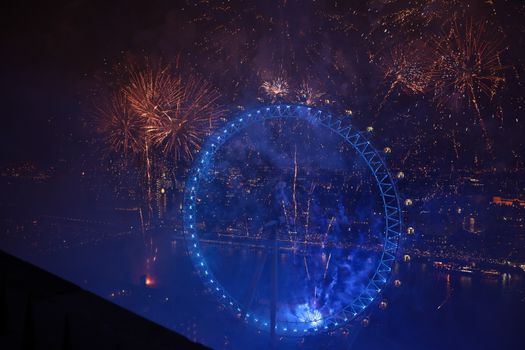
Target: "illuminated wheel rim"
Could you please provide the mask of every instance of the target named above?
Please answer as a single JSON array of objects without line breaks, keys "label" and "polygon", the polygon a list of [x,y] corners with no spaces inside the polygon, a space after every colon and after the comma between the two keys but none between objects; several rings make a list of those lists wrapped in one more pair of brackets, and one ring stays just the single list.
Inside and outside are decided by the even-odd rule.
[{"label": "illuminated wheel rim", "polygon": [[270,322],[249,313],[218,281],[209,267],[202,250],[196,226],[196,200],[200,181],[213,161],[214,154],[228,140],[246,127],[272,119],[301,119],[324,126],[339,136],[351,146],[366,164],[376,183],[382,202],[384,217],[384,231],[381,236],[382,248],[379,261],[372,276],[356,298],[333,314],[325,316],[320,321],[289,322],[276,322],[275,333],[283,335],[302,335],[331,330],[347,324],[358,317],[377,299],[388,282],[395,259],[399,240],[402,230],[402,219],[399,199],[394,181],[381,155],[373,147],[365,135],[350,125],[342,125],[340,120],[321,110],[303,105],[270,105],[245,112],[220,129],[207,140],[196,159],[194,167],[190,171],[186,184],[183,211],[184,233],[190,257],[204,283],[224,306],[258,328],[270,331]]}]

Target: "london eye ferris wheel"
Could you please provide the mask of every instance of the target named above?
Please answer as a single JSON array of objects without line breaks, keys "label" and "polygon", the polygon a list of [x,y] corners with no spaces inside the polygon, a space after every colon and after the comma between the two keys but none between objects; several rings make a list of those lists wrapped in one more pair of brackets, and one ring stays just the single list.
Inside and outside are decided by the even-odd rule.
[{"label": "london eye ferris wheel", "polygon": [[338,328],[359,318],[370,305],[380,298],[382,290],[388,285],[402,229],[402,217],[395,183],[380,152],[375,150],[365,134],[357,130],[344,118],[333,116],[325,111],[307,106],[277,104],[243,112],[209,137],[200,152],[188,177],[183,208],[185,236],[190,256],[207,288],[237,317],[261,329],[280,335],[307,335]]}]

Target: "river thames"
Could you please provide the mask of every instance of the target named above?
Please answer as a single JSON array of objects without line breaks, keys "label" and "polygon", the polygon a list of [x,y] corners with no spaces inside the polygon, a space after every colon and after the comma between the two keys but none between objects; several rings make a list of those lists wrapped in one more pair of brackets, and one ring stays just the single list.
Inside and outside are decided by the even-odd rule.
[{"label": "river thames", "polygon": [[[525,280],[522,273],[503,273],[497,276],[470,275],[435,269],[430,261],[414,259],[409,263],[397,263],[392,277],[401,280],[401,286],[387,288],[384,295],[388,307],[383,310],[373,303],[368,314],[369,324],[357,322],[342,330],[317,336],[276,339],[276,347],[289,346],[301,349],[326,349],[330,348],[371,349],[387,346],[393,349],[441,349],[445,348],[490,349],[522,349],[525,345],[525,336],[522,331],[525,320]],[[82,247],[64,249],[48,253],[31,253],[4,240],[3,249],[35,264],[144,317],[183,334],[191,339],[217,349],[244,348],[266,348],[270,345],[269,334],[252,328],[222,307],[211,294],[207,293],[187,254],[184,240],[165,232],[154,235],[146,246],[142,237],[134,234]],[[243,251],[238,248],[221,247],[221,254],[231,258],[232,263],[253,264],[254,254],[250,251]],[[281,255],[279,264],[288,264],[286,255]],[[224,266],[225,271],[235,271],[234,266]]]}]

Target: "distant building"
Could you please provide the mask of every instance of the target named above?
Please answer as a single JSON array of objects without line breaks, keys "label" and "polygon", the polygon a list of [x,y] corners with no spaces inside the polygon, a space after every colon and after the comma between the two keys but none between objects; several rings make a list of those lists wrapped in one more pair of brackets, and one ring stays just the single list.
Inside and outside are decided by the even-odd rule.
[{"label": "distant building", "polygon": [[477,234],[483,231],[481,228],[477,219],[477,214],[472,214],[463,218],[463,230],[473,234]]},{"label": "distant building", "polygon": [[525,209],[525,200],[523,200],[515,198],[505,198],[497,196],[494,196],[492,202],[494,204],[498,205],[511,206],[515,205],[517,206],[524,207]]}]

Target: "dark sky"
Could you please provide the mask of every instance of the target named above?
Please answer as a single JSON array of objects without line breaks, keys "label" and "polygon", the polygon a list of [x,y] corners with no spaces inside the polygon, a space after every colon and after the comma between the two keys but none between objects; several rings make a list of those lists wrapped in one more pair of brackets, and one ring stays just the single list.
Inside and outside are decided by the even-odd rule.
[{"label": "dark sky", "polygon": [[[368,29],[385,9],[382,1],[375,0],[368,3],[327,1],[306,5],[302,2],[290,1],[261,2],[245,1],[234,3],[212,2],[216,7],[197,2],[175,1],[106,1],[2,2],[2,52],[0,74],[3,106],[1,136],[2,164],[28,159],[50,163],[61,157],[70,157],[84,151],[77,141],[91,135],[90,113],[104,82],[111,82],[113,67],[129,56],[161,57],[169,61],[180,55],[187,66],[197,71],[222,89],[225,105],[256,104],[260,84],[272,71],[285,70],[291,80],[300,81],[304,76],[311,77],[328,92],[328,96],[335,96],[355,110],[356,123],[365,126],[386,85],[381,82],[381,71],[367,60],[371,54],[383,51],[377,38],[363,40]],[[503,159],[511,159],[525,150],[520,136],[525,131],[523,117],[523,4],[519,2],[474,2],[474,6],[469,7],[469,16],[490,19],[490,30],[502,29],[506,36],[503,58],[508,66],[506,87],[501,92],[505,113],[503,128],[489,122],[494,138]],[[402,136],[421,133],[411,127],[411,122],[403,122],[406,129],[391,133],[392,115],[414,114],[414,119],[423,120],[430,111],[412,98],[395,95],[392,103],[385,108],[381,129],[385,130],[384,139],[406,143]],[[469,142],[480,138],[474,126],[464,138],[465,152],[484,152],[467,148]],[[416,126],[425,129],[431,128],[432,122]],[[236,34],[229,35],[233,27]]]},{"label": "dark sky", "polygon": [[[3,110],[2,145],[4,152],[2,160],[22,160],[29,159],[55,160],[63,141],[71,134],[81,129],[83,116],[88,113],[89,96],[97,81],[94,77],[108,69],[107,62],[119,57],[124,50],[139,51],[151,46],[152,39],[151,34],[157,32],[166,12],[166,4],[175,2],[138,2],[134,4],[128,1],[94,2],[89,1],[17,2],[3,3],[2,16],[2,59],[1,69]],[[154,7],[159,11],[147,11]]]}]

